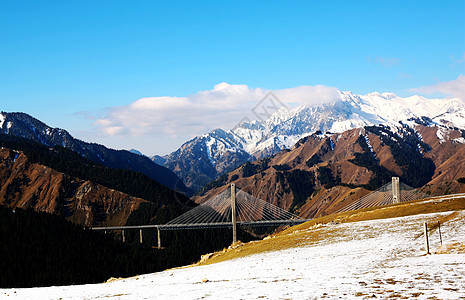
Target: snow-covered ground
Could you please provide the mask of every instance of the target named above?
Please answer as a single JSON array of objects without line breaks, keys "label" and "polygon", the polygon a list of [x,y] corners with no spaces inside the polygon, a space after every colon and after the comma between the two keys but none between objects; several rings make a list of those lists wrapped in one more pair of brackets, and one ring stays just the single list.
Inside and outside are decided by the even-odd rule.
[{"label": "snow-covered ground", "polygon": [[[11,299],[104,299],[112,298],[125,299],[288,299],[353,298],[361,299],[372,297],[380,298],[465,299],[465,254],[442,254],[424,255],[424,237],[420,235],[423,229],[422,223],[451,213],[440,213],[354,223],[327,225],[308,230],[316,231],[327,238],[319,242],[306,239],[305,231],[296,233],[296,248],[260,254],[206,266],[198,266],[166,271],[102,284],[24,289],[0,289],[0,298]],[[465,242],[465,212],[461,213],[451,221],[441,224],[444,243]],[[430,241],[432,252],[439,247],[439,236],[437,230],[431,233]]]}]

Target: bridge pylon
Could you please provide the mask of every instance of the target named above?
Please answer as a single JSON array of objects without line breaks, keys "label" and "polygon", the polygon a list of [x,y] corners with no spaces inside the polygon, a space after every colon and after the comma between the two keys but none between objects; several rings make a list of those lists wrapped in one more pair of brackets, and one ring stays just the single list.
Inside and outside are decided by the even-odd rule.
[{"label": "bridge pylon", "polygon": [[401,198],[400,195],[400,184],[399,177],[392,177],[392,202],[395,203],[400,203]]},{"label": "bridge pylon", "polygon": [[234,183],[232,183],[231,186],[231,216],[232,222],[233,240],[233,244],[237,242],[237,223],[236,216],[236,188]]}]

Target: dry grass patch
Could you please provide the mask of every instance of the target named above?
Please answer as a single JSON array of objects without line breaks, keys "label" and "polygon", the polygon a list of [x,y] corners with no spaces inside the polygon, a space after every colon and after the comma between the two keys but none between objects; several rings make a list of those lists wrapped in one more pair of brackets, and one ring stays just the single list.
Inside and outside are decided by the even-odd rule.
[{"label": "dry grass patch", "polygon": [[465,254],[465,244],[460,242],[455,242],[457,243],[445,244],[443,245],[438,248],[434,253],[437,254]]},{"label": "dry grass patch", "polygon": [[465,196],[464,198],[444,200],[440,199],[434,200],[419,200],[397,204],[393,204],[381,207],[366,208],[361,210],[351,211],[321,217],[299,225],[294,226],[282,232],[281,234],[285,234],[290,231],[306,229],[320,223],[324,224],[332,222],[337,223],[345,223],[371,220],[393,218],[428,213],[465,210]]},{"label": "dry grass patch", "polygon": [[212,254],[207,254],[208,259],[202,259],[198,264],[202,265],[206,264],[210,264],[260,253],[272,251],[276,251],[318,243],[323,241],[330,242],[329,238],[335,238],[346,233],[335,226],[332,228],[325,228],[325,234],[319,234],[324,229],[318,230],[319,229],[301,230],[289,233],[284,235],[280,234],[263,240],[251,242],[245,244],[239,243],[234,246]]}]

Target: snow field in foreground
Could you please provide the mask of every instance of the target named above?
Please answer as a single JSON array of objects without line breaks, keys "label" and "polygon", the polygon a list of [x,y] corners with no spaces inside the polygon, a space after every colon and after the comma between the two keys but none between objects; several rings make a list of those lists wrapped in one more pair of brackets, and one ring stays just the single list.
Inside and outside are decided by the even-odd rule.
[{"label": "snow field in foreground", "polygon": [[[423,229],[423,222],[442,216],[450,214],[450,212],[412,216],[399,218],[322,226],[313,230],[322,235],[328,235],[324,242],[315,244],[311,241],[299,240],[300,247],[273,252],[268,252],[215,264],[165,271],[107,283],[87,285],[21,289],[0,289],[0,298],[11,299],[202,299],[286,299],[354,298],[361,299],[372,297],[383,298],[454,299],[465,298],[465,254],[449,254],[425,255]],[[461,211],[458,217],[441,225],[444,243],[465,242],[465,212]],[[439,247],[439,236],[437,230],[431,233],[430,244],[432,252]]]}]

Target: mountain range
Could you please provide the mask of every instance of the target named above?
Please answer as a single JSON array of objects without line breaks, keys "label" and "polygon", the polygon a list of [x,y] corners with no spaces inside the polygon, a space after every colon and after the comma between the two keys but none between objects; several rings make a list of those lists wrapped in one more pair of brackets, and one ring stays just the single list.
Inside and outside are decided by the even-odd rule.
[{"label": "mountain range", "polygon": [[142,173],[150,177],[156,181],[168,187],[187,194],[191,192],[178,177],[178,176],[168,169],[152,162],[149,158],[139,154],[124,150],[118,150],[110,149],[102,145],[94,143],[88,143],[75,138],[69,134],[66,130],[58,128],[53,128],[25,113],[12,113],[0,112],[0,133],[6,134],[28,139],[45,145],[51,147],[58,145],[74,151],[84,157],[102,165],[112,168],[131,170]]},{"label": "mountain range", "polygon": [[247,162],[266,157],[292,147],[302,138],[317,132],[341,133],[350,129],[381,124],[394,126],[398,126],[400,122],[405,122],[409,120],[418,120],[447,127],[453,127],[465,129],[465,104],[459,99],[429,99],[419,96],[415,96],[404,98],[391,93],[372,93],[364,95],[358,95],[351,92],[339,92],[339,99],[329,103],[314,105],[304,104],[294,108],[288,108],[282,107],[270,115],[267,119],[242,122],[231,130],[217,129],[197,137],[183,144],[179,149],[164,157],[158,156],[151,157],[153,161],[168,168],[178,175],[187,186],[197,191],[209,182]]},{"label": "mountain range", "polygon": [[247,163],[209,183],[193,200],[198,203],[202,203],[229,188],[230,183],[235,183],[237,187],[256,197],[298,214],[305,218],[311,218],[330,214],[353,202],[377,188],[391,181],[391,177],[400,177],[401,182],[415,188],[420,188],[424,195],[440,195],[465,192],[465,130],[434,124],[428,117],[404,122],[395,126],[381,125],[366,126],[337,133],[316,133],[299,140],[292,149],[286,149],[272,156]]}]

